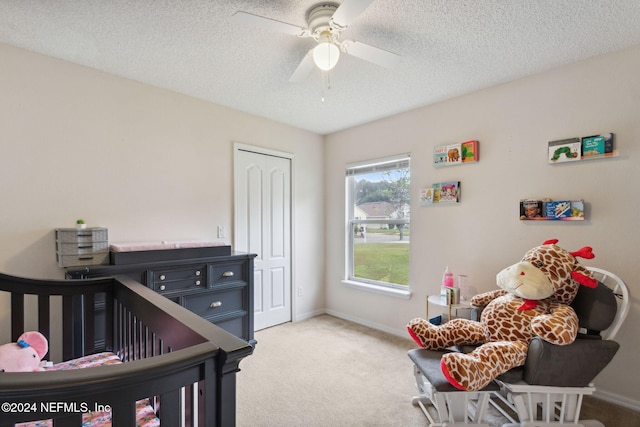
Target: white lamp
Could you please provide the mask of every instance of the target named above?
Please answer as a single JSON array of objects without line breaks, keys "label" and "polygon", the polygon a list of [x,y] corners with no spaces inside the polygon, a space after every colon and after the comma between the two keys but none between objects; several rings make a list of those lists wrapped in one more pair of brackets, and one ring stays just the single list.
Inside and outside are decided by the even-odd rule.
[{"label": "white lamp", "polygon": [[329,37],[327,37],[327,41],[320,42],[313,50],[313,56],[314,62],[319,69],[326,71],[331,70],[337,63],[339,59],[340,55],[340,49],[336,45],[332,43]]}]

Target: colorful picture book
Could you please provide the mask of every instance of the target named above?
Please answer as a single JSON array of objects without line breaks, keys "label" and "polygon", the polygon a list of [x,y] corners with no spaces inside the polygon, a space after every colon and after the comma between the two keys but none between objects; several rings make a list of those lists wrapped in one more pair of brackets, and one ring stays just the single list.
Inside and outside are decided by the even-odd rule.
[{"label": "colorful picture book", "polygon": [[611,133],[587,136],[585,137],[577,137],[553,141],[548,141],[548,160],[551,164],[584,160],[617,155],[614,145],[615,134]]},{"label": "colorful picture book", "polygon": [[553,201],[549,199],[525,199],[520,201],[520,220],[584,220],[584,200],[565,200]]},{"label": "colorful picture book", "polygon": [[432,186],[421,189],[420,198],[420,204],[424,206],[442,204],[454,204],[460,202],[460,181],[452,181],[450,182],[434,183]]},{"label": "colorful picture book", "polygon": [[570,138],[561,140],[551,141],[548,144],[548,157],[549,163],[556,163],[576,161],[581,160],[581,156],[582,146],[581,139],[576,137],[577,138]]},{"label": "colorful picture book", "polygon": [[434,147],[433,160],[435,167],[451,166],[478,161],[479,144],[477,140],[471,140],[464,142],[438,146]]},{"label": "colorful picture book", "polygon": [[614,133],[607,133],[609,134],[590,136],[582,138],[582,154],[583,158],[591,158],[601,156],[611,156],[614,152]]},{"label": "colorful picture book", "polygon": [[477,140],[472,140],[461,143],[461,154],[463,163],[475,162],[479,160],[479,144]]}]

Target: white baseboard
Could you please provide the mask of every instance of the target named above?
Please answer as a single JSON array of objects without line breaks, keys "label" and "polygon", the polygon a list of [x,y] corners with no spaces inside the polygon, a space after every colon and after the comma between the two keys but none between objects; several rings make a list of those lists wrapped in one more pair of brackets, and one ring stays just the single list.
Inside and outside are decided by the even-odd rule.
[{"label": "white baseboard", "polygon": [[295,314],[295,317],[292,319],[294,323],[295,322],[301,321],[315,317],[321,315],[326,314],[326,310],[322,309],[313,311],[301,314]]},{"label": "white baseboard", "polygon": [[595,397],[602,400],[634,410],[640,412],[640,402],[609,392],[605,391],[601,391],[596,388],[596,390],[593,395]]},{"label": "white baseboard", "polygon": [[395,329],[389,328],[389,327],[356,317],[332,310],[329,309],[324,312],[329,315],[349,321],[378,330],[409,340],[410,338],[405,330],[399,331]]}]

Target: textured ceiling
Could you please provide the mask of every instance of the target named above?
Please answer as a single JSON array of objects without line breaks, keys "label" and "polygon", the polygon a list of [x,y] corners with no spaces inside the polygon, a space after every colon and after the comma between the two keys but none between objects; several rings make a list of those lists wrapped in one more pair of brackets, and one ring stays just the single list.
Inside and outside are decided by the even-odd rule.
[{"label": "textured ceiling", "polygon": [[237,23],[231,17],[237,11],[243,11],[306,27],[306,12],[319,1],[293,0],[0,0],[0,42],[15,46],[185,94],[321,134],[326,134],[594,56],[640,44],[640,0],[376,0],[343,33],[341,37],[366,43],[402,55],[401,63],[392,69],[383,68],[345,54],[330,75],[331,89],[323,89],[321,74],[317,70],[300,83],[289,83],[289,77],[315,41]]}]

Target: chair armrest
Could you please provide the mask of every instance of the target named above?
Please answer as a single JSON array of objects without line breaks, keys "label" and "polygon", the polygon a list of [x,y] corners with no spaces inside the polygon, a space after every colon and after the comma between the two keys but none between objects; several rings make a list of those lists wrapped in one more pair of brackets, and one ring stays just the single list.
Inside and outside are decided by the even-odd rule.
[{"label": "chair armrest", "polygon": [[577,339],[571,344],[564,346],[560,346],[549,343],[538,337],[531,340],[526,361],[524,367],[524,381],[531,385],[539,385],[569,387],[583,387],[588,385],[611,360],[619,348],[619,343],[610,340],[582,339]]}]

